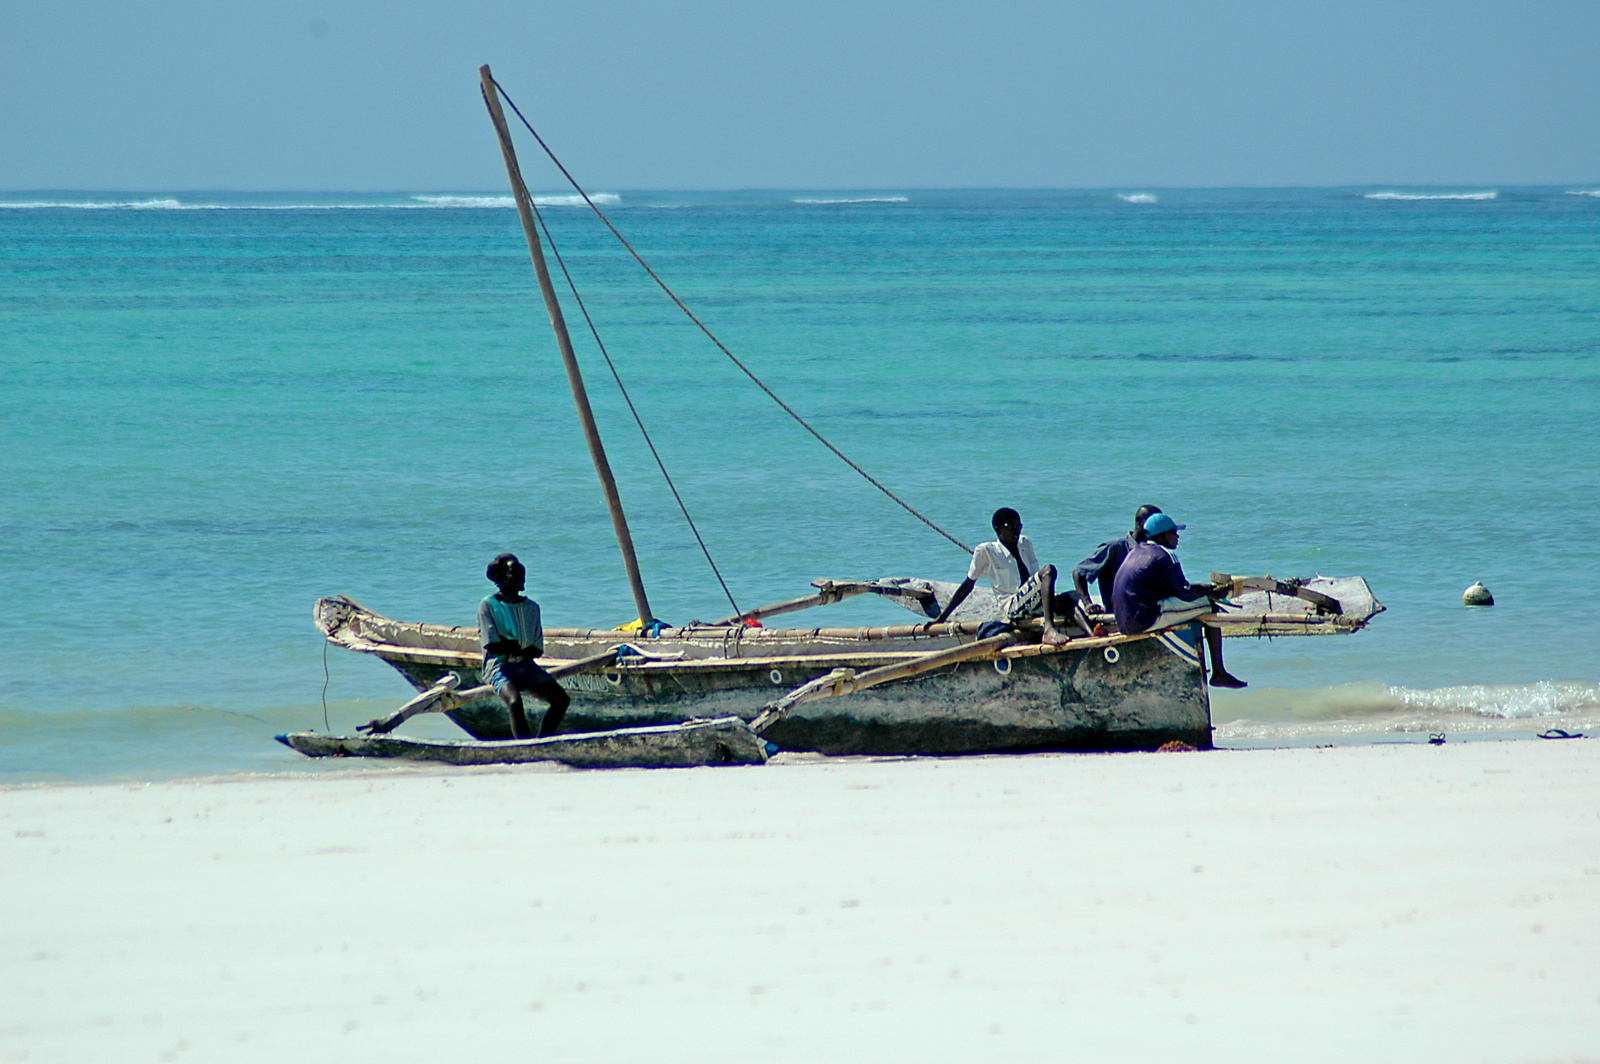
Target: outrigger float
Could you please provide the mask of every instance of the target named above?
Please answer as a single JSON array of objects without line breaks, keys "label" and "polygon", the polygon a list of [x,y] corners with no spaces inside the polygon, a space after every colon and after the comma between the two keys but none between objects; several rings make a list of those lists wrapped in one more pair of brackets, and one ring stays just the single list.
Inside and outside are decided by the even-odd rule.
[{"label": "outrigger float", "polygon": [[[1221,611],[1169,630],[1081,637],[1059,646],[1041,644],[1039,627],[994,625],[997,603],[988,588],[976,588],[945,623],[932,625],[957,585],[914,578],[813,581],[814,594],[736,614],[720,622],[672,628],[655,621],[647,600],[629,532],[542,251],[531,200],[520,174],[496,84],[486,66],[479,69],[532,260],[621,550],[638,616],[638,631],[548,627],[542,665],[573,697],[563,725],[574,731],[542,739],[513,739],[508,711],[479,675],[483,662],[476,628],[393,621],[343,596],[318,600],[313,619],[331,645],[378,657],[399,671],[420,694],[349,738],[302,731],[278,739],[308,756],[363,756],[465,764],[553,761],[580,767],[761,764],[778,748],[832,754],[947,755],[1029,751],[1153,749],[1172,741],[1209,749],[1212,727],[1201,626],[1217,627],[1227,636],[1300,636],[1354,633],[1384,609],[1361,577],[1291,580],[1211,574],[1228,593]],[[919,615],[920,623],[882,627],[764,628],[764,620],[861,595],[878,595]],[[413,715],[442,712],[472,737],[470,741],[422,741],[389,734]]]}]

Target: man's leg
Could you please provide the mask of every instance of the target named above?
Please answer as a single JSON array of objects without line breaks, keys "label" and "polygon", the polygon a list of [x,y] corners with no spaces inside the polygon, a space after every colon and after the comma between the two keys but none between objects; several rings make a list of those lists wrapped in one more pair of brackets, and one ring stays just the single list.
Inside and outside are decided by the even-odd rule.
[{"label": "man's leg", "polygon": [[1209,682],[1213,686],[1236,689],[1246,687],[1247,683],[1235,677],[1226,670],[1223,663],[1222,640],[1222,633],[1219,629],[1203,625],[1207,645],[1209,649],[1212,663],[1212,674]]},{"label": "man's leg", "polygon": [[1044,644],[1059,645],[1070,639],[1055,626],[1053,616],[1055,601],[1054,587],[1056,572],[1054,565],[1044,565],[1019,588],[1001,603],[1007,621],[1015,622],[1040,617],[1042,621]]},{"label": "man's leg", "polygon": [[1056,627],[1054,621],[1054,609],[1055,601],[1054,588],[1056,572],[1054,565],[1044,565],[1038,573],[1043,632],[1042,642],[1051,645],[1061,645],[1071,638]]},{"label": "man's leg", "polygon": [[556,733],[570,704],[570,697],[554,679],[546,675],[530,684],[528,690],[535,696],[549,703],[549,707],[545,713],[538,732],[540,739]]},{"label": "man's leg", "polygon": [[496,693],[506,705],[510,716],[512,734],[514,738],[531,738],[533,734],[526,717],[521,693],[516,686],[508,682],[495,687]]},{"label": "man's leg", "polygon": [[1053,614],[1068,618],[1070,623],[1076,624],[1086,635],[1097,636],[1106,634],[1105,625],[1092,618],[1088,610],[1093,601],[1080,597],[1076,592],[1065,592],[1054,595],[1052,607]]}]

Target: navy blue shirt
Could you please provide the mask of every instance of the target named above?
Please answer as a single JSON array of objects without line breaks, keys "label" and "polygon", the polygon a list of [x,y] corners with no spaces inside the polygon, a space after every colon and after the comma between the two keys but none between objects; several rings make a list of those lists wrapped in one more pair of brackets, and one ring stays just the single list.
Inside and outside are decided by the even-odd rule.
[{"label": "navy blue shirt", "polygon": [[1103,576],[1109,578],[1114,576],[1129,553],[1137,545],[1131,533],[1119,539],[1101,543],[1091,555],[1082,561],[1075,567],[1074,572],[1084,578],[1086,582],[1099,579]]},{"label": "navy blue shirt", "polygon": [[1147,630],[1160,614],[1159,600],[1169,597],[1188,597],[1188,583],[1177,559],[1165,548],[1157,543],[1148,541],[1135,546],[1119,568],[1114,582],[1113,609],[1121,634],[1136,634]]}]

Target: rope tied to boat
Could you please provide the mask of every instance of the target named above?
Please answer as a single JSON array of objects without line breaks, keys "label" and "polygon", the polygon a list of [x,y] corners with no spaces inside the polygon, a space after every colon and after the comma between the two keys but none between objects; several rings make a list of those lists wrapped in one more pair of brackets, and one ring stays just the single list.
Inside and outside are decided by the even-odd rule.
[{"label": "rope tied to boat", "polygon": [[968,554],[972,554],[972,548],[949,533],[911,505],[846,455],[781,398],[723,343],[680,298],[623,235],[571,174],[497,81],[490,77],[491,82],[547,156],[585,203],[640,266],[687,318],[746,376],[797,423],[844,463],[908,513]]},{"label": "rope tied to boat", "polygon": [[553,254],[602,357],[606,364],[659,470],[715,577],[736,614],[743,614],[731,592],[663,462],[604,344],[548,227],[542,214],[530,195],[529,206]]}]

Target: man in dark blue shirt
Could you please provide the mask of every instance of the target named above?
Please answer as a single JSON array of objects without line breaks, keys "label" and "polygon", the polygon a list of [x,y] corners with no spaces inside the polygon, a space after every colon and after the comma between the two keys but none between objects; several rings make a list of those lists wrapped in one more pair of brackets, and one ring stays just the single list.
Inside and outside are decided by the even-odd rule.
[{"label": "man in dark blue shirt", "polygon": [[1144,524],[1148,517],[1162,512],[1158,507],[1146,504],[1136,511],[1133,530],[1127,535],[1100,544],[1093,553],[1074,568],[1073,579],[1080,601],[1087,608],[1094,606],[1089,595],[1088,582],[1094,580],[1098,582],[1104,612],[1112,612],[1114,581],[1117,572],[1128,553],[1145,539]]},{"label": "man in dark blue shirt", "polygon": [[[1214,589],[1209,585],[1189,585],[1176,556],[1180,526],[1167,515],[1158,513],[1148,517],[1144,524],[1146,541],[1135,546],[1117,571],[1113,591],[1113,606],[1120,633],[1128,635],[1172,627],[1213,612],[1210,596]],[[1221,631],[1207,625],[1205,635],[1212,661],[1211,686],[1242,689],[1247,683],[1228,673],[1223,664]]]}]

